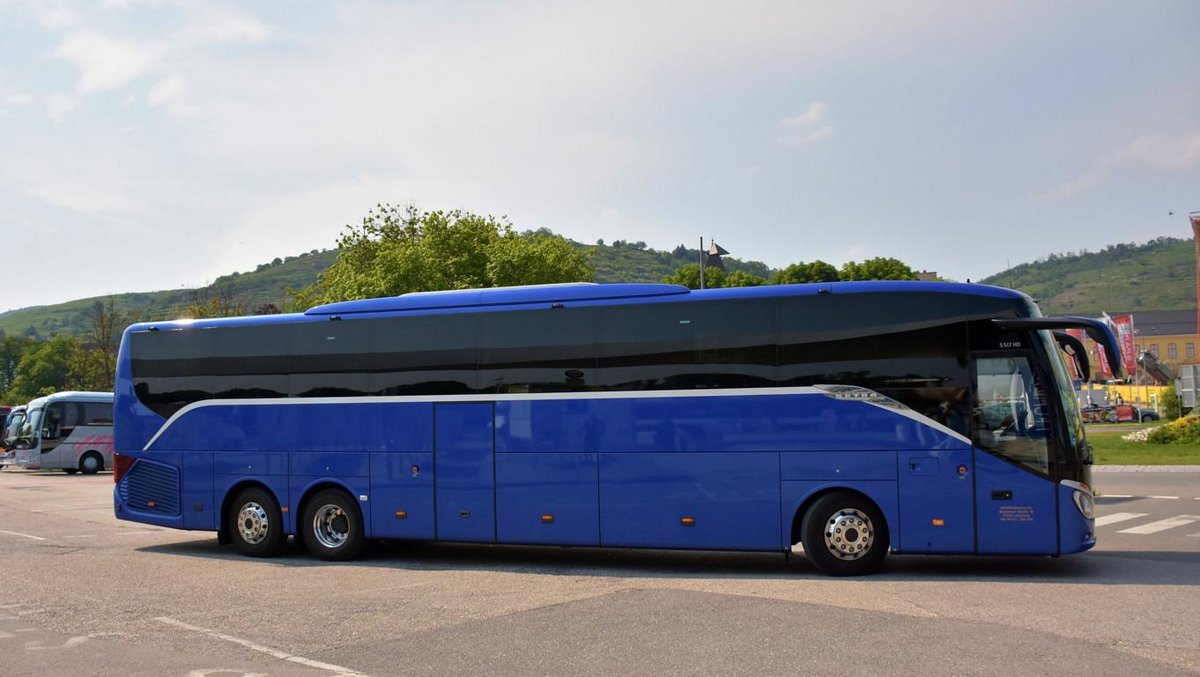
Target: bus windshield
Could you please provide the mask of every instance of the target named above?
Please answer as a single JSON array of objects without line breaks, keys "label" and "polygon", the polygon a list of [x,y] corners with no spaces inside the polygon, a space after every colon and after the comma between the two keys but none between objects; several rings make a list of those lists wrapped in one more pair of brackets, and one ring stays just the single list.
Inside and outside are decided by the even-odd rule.
[{"label": "bus windshield", "polygon": [[32,440],[37,438],[39,433],[39,427],[41,423],[43,408],[36,408],[26,412],[26,417],[19,429],[17,437],[20,438]]},{"label": "bus windshield", "polygon": [[1080,465],[1090,465],[1093,461],[1091,449],[1086,440],[1083,422],[1072,380],[1062,358],[1061,350],[1048,330],[1037,331],[1044,346],[1052,372],[1053,380],[1061,402],[1064,416],[1063,426],[1067,432],[1071,448],[1068,452],[1073,454]]},{"label": "bus windshield", "polygon": [[6,444],[15,438],[20,430],[25,419],[25,412],[21,410],[12,413],[9,419],[6,427],[3,432],[4,440]]}]

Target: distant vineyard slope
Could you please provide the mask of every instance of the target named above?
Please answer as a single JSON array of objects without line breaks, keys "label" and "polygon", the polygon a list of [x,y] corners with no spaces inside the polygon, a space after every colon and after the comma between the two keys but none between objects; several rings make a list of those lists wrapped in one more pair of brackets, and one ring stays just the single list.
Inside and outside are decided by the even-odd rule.
[{"label": "distant vineyard slope", "polygon": [[1112,244],[1099,251],[1053,255],[1031,263],[1026,263],[977,281],[983,283],[1018,289],[1034,297],[1045,314],[1080,314],[1093,315],[1105,312],[1176,310],[1196,308],[1194,244],[1192,240],[1161,237],[1142,244]]}]

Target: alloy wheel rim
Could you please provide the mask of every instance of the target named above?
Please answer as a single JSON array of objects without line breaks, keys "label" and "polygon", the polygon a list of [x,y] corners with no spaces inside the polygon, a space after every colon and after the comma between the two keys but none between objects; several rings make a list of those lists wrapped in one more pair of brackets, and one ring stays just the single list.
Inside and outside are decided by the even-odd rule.
[{"label": "alloy wheel rim", "polygon": [[259,544],[267,537],[270,527],[267,511],[262,505],[256,502],[248,502],[241,507],[237,519],[237,526],[239,534],[244,541],[253,545]]},{"label": "alloy wheel rim", "polygon": [[335,549],[343,545],[349,536],[349,529],[350,523],[349,518],[345,511],[339,506],[331,504],[326,504],[317,509],[313,518],[313,532],[316,539],[322,546],[331,549]]},{"label": "alloy wheel rim", "polygon": [[875,530],[869,517],[860,510],[849,508],[836,511],[828,520],[824,531],[826,548],[832,554],[842,560],[851,561],[861,558],[870,551],[874,541]]}]

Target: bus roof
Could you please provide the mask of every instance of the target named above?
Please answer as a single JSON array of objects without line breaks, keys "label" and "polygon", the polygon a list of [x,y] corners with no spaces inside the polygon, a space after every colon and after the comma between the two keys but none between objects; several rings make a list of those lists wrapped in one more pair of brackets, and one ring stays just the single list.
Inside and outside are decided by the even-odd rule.
[{"label": "bus roof", "polygon": [[110,402],[114,400],[114,393],[110,392],[74,391],[64,391],[36,398],[30,401],[26,406],[33,406],[36,404],[43,404],[63,400],[103,401]]},{"label": "bus roof", "polygon": [[781,285],[693,290],[679,285],[646,283],[574,283],[408,293],[400,296],[337,302],[314,307],[302,313],[233,317],[139,322],[127,328],[127,332],[274,324],[281,323],[310,322],[356,316],[361,317],[479,310],[484,309],[513,310],[528,306],[563,303],[574,305],[618,305],[623,302],[646,303],[661,301],[703,302],[730,299],[862,294],[939,294],[1007,299],[1018,302],[1030,302],[1028,295],[1010,289],[983,285],[945,282],[907,281],[864,281]]},{"label": "bus roof", "polygon": [[400,296],[331,303],[309,309],[305,315],[338,315],[356,313],[463,308],[577,301],[613,300],[689,294],[690,290],[684,286],[668,284],[634,283],[600,284],[590,283],[555,284],[407,293]]},{"label": "bus roof", "polygon": [[672,284],[628,283],[612,284],[576,283],[408,293],[401,296],[329,303],[309,309],[304,315],[318,316],[482,307],[589,301],[610,301],[656,297],[686,297],[690,300],[831,294],[878,293],[944,293],[1019,299],[1026,298],[1023,293],[1003,288],[972,284],[914,281],[867,281],[781,285],[695,290]]}]

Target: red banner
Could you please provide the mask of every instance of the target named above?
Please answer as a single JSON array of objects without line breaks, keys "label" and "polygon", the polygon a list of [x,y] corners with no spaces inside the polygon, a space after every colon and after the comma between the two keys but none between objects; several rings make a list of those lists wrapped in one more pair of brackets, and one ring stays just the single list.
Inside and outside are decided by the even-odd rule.
[{"label": "red banner", "polygon": [[1118,341],[1121,351],[1122,361],[1127,377],[1131,378],[1136,372],[1137,368],[1134,338],[1133,315],[1128,314],[1114,316],[1112,320],[1116,327]]}]

